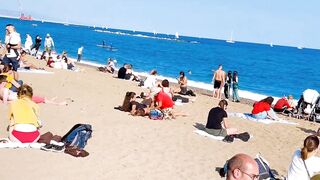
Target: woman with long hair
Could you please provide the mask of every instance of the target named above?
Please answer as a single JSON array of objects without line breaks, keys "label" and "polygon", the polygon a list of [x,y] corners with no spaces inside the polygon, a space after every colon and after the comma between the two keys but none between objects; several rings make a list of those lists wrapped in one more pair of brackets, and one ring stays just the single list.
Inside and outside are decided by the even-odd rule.
[{"label": "woman with long hair", "polygon": [[320,157],[317,157],[316,155],[318,151],[319,143],[319,138],[315,135],[309,135],[304,141],[303,148],[295,151],[294,155],[293,156],[291,164],[290,164],[287,176],[287,180],[311,180],[313,175],[320,172]]},{"label": "woman with long hair", "polygon": [[232,83],[233,97],[233,101],[236,102],[240,102],[240,98],[238,94],[239,85],[238,84],[238,73],[239,72],[235,71],[233,73]]}]

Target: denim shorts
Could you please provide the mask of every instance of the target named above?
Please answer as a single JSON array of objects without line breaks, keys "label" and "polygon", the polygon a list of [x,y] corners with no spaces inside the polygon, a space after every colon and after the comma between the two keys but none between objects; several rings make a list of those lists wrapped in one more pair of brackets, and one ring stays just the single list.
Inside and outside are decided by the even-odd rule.
[{"label": "denim shorts", "polygon": [[17,57],[9,57],[5,56],[3,59],[2,63],[4,64],[2,65],[9,65],[11,64],[12,66],[12,70],[14,71],[18,71],[16,70],[20,67],[19,60],[17,60]]}]

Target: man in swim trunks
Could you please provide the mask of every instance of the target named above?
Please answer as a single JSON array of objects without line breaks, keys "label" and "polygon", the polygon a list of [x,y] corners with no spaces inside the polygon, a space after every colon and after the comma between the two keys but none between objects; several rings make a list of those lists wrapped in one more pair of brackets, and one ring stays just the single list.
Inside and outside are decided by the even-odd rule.
[{"label": "man in swim trunks", "polygon": [[215,71],[212,81],[214,85],[213,96],[215,98],[221,99],[221,95],[225,82],[225,75],[226,75],[224,71],[223,72],[222,67],[221,63],[218,67],[218,70]]}]

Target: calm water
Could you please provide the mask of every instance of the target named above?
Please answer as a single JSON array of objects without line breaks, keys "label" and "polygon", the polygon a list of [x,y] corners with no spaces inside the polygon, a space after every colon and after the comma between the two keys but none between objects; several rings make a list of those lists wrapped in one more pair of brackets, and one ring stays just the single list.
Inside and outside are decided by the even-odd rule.
[{"label": "calm water", "polygon": [[[193,81],[194,86],[202,87],[208,87],[211,82],[212,76],[212,69],[216,69],[219,64],[223,64],[224,70],[237,70],[239,74],[240,89],[259,94],[278,96],[293,94],[297,99],[303,90],[308,88],[320,90],[320,50],[308,49],[298,49],[294,47],[275,46],[271,47],[268,45],[238,42],[231,44],[224,41],[180,36],[179,41],[175,40],[174,35],[170,35],[158,34],[111,29],[105,29],[72,25],[66,26],[62,24],[31,21],[31,22],[5,18],[0,18],[0,25],[2,29],[1,39],[3,40],[5,35],[5,25],[11,23],[15,25],[24,43],[26,33],[30,33],[33,39],[38,33],[44,41],[45,34],[50,33],[55,42],[56,49],[59,53],[66,49],[70,57],[77,57],[77,47],[84,46],[83,59],[89,60],[103,65],[108,57],[113,57],[117,59],[119,67],[124,63],[129,63],[133,64],[135,71],[147,72],[154,68],[157,69],[160,75],[168,77],[177,77],[180,70],[186,71],[191,70],[192,74],[187,74],[188,78]],[[98,44],[102,44],[103,40],[117,49],[117,51],[110,51],[97,46]],[[34,27],[32,24],[38,24]]]}]

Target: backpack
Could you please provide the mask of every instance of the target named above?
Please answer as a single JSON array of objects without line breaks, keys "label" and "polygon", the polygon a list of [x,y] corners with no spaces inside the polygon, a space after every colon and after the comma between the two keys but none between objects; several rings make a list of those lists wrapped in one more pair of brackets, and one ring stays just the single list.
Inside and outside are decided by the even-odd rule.
[{"label": "backpack", "polygon": [[152,120],[163,120],[164,116],[164,113],[161,111],[157,109],[152,109],[151,111],[150,109],[149,118]]},{"label": "backpack", "polygon": [[259,180],[275,180],[275,177],[271,170],[271,169],[268,162],[259,154],[257,154],[255,160],[257,162],[259,169],[259,173],[260,175]]},{"label": "backpack", "polygon": [[88,139],[90,139],[92,135],[92,126],[88,124],[76,124],[70,129],[68,133],[67,133],[63,136],[61,141],[65,143],[68,146],[79,147],[77,148],[82,149],[86,146]]}]

